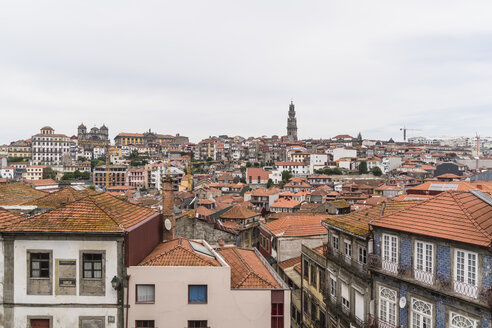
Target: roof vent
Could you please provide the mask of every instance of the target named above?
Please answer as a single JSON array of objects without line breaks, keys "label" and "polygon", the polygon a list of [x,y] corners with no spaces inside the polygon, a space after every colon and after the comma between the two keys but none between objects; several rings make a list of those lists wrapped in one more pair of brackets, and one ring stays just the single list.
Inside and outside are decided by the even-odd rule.
[{"label": "roof vent", "polygon": [[492,206],[492,198],[486,194],[479,190],[471,190],[470,192],[478,198],[480,199],[489,205]]}]

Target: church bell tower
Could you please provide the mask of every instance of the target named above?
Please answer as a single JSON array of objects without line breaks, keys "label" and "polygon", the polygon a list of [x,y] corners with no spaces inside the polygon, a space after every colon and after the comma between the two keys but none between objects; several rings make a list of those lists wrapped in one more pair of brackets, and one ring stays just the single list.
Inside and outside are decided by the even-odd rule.
[{"label": "church bell tower", "polygon": [[287,136],[289,141],[296,141],[298,140],[297,135],[297,122],[295,110],[295,106],[291,100],[291,104],[289,106],[288,118],[287,127]]}]

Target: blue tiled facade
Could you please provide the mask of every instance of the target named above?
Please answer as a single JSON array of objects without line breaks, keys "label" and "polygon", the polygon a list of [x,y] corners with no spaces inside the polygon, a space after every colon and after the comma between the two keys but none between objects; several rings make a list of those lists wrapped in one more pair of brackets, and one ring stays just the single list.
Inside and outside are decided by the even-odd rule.
[{"label": "blue tiled facade", "polygon": [[[419,237],[406,234],[392,233],[394,235],[398,235],[400,253],[399,260],[399,273],[393,275],[381,270],[373,271],[373,277],[375,286],[373,296],[376,301],[375,314],[378,315],[378,300],[379,286],[385,286],[397,291],[397,302],[398,324],[402,327],[410,327],[411,302],[412,296],[432,304],[433,312],[433,327],[442,328],[449,327],[450,311],[464,315],[479,321],[478,328],[491,328],[491,311],[487,302],[475,300],[468,301],[465,297],[455,294],[452,285],[447,287],[448,291],[443,293],[442,287],[438,287],[441,282],[436,280],[442,280],[448,283],[452,282],[453,262],[452,256],[454,246],[437,241],[431,241],[435,246],[435,256],[436,262],[434,266],[436,281],[432,287],[427,287],[422,283],[415,280],[412,272],[413,256],[413,240]],[[492,258],[486,250],[476,248],[482,264],[477,272],[483,274],[479,280],[482,287],[492,286]],[[374,251],[377,256],[381,256],[381,236],[383,232],[375,226],[373,233],[374,239]],[[398,302],[401,297],[405,297],[407,301],[405,308],[398,307]],[[406,271],[410,273],[403,277],[401,273]],[[456,245],[456,248],[463,248],[463,245]],[[481,302],[479,306],[476,302]]]},{"label": "blue tiled facade", "polygon": [[437,245],[437,277],[442,277],[446,279],[450,279],[451,271],[451,248],[448,246],[441,245]]}]

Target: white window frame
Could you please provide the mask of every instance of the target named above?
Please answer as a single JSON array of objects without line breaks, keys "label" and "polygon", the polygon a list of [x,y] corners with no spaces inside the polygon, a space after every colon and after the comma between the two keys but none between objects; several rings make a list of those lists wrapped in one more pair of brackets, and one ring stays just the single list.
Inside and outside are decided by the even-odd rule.
[{"label": "white window frame", "polygon": [[[478,261],[478,253],[465,250],[461,249],[454,249],[454,290],[459,293],[473,298],[477,298],[478,294],[478,268],[479,270]],[[463,261],[459,263],[458,260],[458,256],[463,253]],[[469,265],[471,261],[474,261],[474,266]],[[471,269],[472,266],[474,268],[473,273]]]},{"label": "white window frame", "polygon": [[[411,321],[410,323],[410,327],[415,328],[422,328],[433,327],[433,304],[417,298],[411,297],[410,317]],[[424,306],[428,306],[430,313],[427,313],[416,308],[416,307],[419,302],[423,304]],[[424,320],[428,320],[427,324],[424,325]]]},{"label": "white window frame", "polygon": [[399,250],[399,240],[398,236],[390,234],[383,233],[381,240],[381,256],[383,269],[396,274],[398,272]]},{"label": "white window frame", "polygon": [[434,244],[418,240],[414,241],[414,278],[419,281],[432,285],[434,279],[433,277],[434,273],[435,259],[434,261],[435,248]]},{"label": "white window frame", "polygon": [[[398,294],[396,290],[383,286],[379,286],[378,297],[378,319],[384,322],[395,326],[398,320],[397,297]],[[391,294],[393,294],[392,298],[387,297],[382,295],[382,291],[387,291]],[[391,321],[391,314],[395,317]],[[383,315],[383,309],[386,314],[386,316]]]},{"label": "white window frame", "polygon": [[[347,284],[343,282],[341,284],[341,291],[340,291],[342,307],[343,308],[347,311],[350,311],[350,286]],[[344,287],[345,287],[348,294],[348,298],[345,298],[344,295]]]},{"label": "white window frame", "polygon": [[[450,311],[449,314],[449,327],[452,328],[477,328],[477,320],[471,318],[467,316],[454,312]],[[453,320],[457,318],[460,318],[462,321],[458,323],[453,323]]]},{"label": "white window frame", "polygon": [[[332,248],[338,252],[339,252],[339,247],[340,245],[339,240],[339,236],[336,234],[332,234]],[[335,244],[335,240],[336,238],[336,242]],[[336,244],[336,249],[335,247]]]},{"label": "white window frame", "polygon": [[344,255],[349,258],[353,257],[352,256],[352,244],[350,240],[346,239],[344,239]]}]

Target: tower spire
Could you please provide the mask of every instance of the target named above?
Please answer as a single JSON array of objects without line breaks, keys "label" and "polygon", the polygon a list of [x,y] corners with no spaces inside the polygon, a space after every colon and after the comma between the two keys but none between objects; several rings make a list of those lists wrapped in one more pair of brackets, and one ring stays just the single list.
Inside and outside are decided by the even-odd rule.
[{"label": "tower spire", "polygon": [[297,121],[296,117],[295,106],[292,99],[291,98],[291,102],[289,106],[288,116],[287,127],[287,137],[289,141],[297,141]]}]

